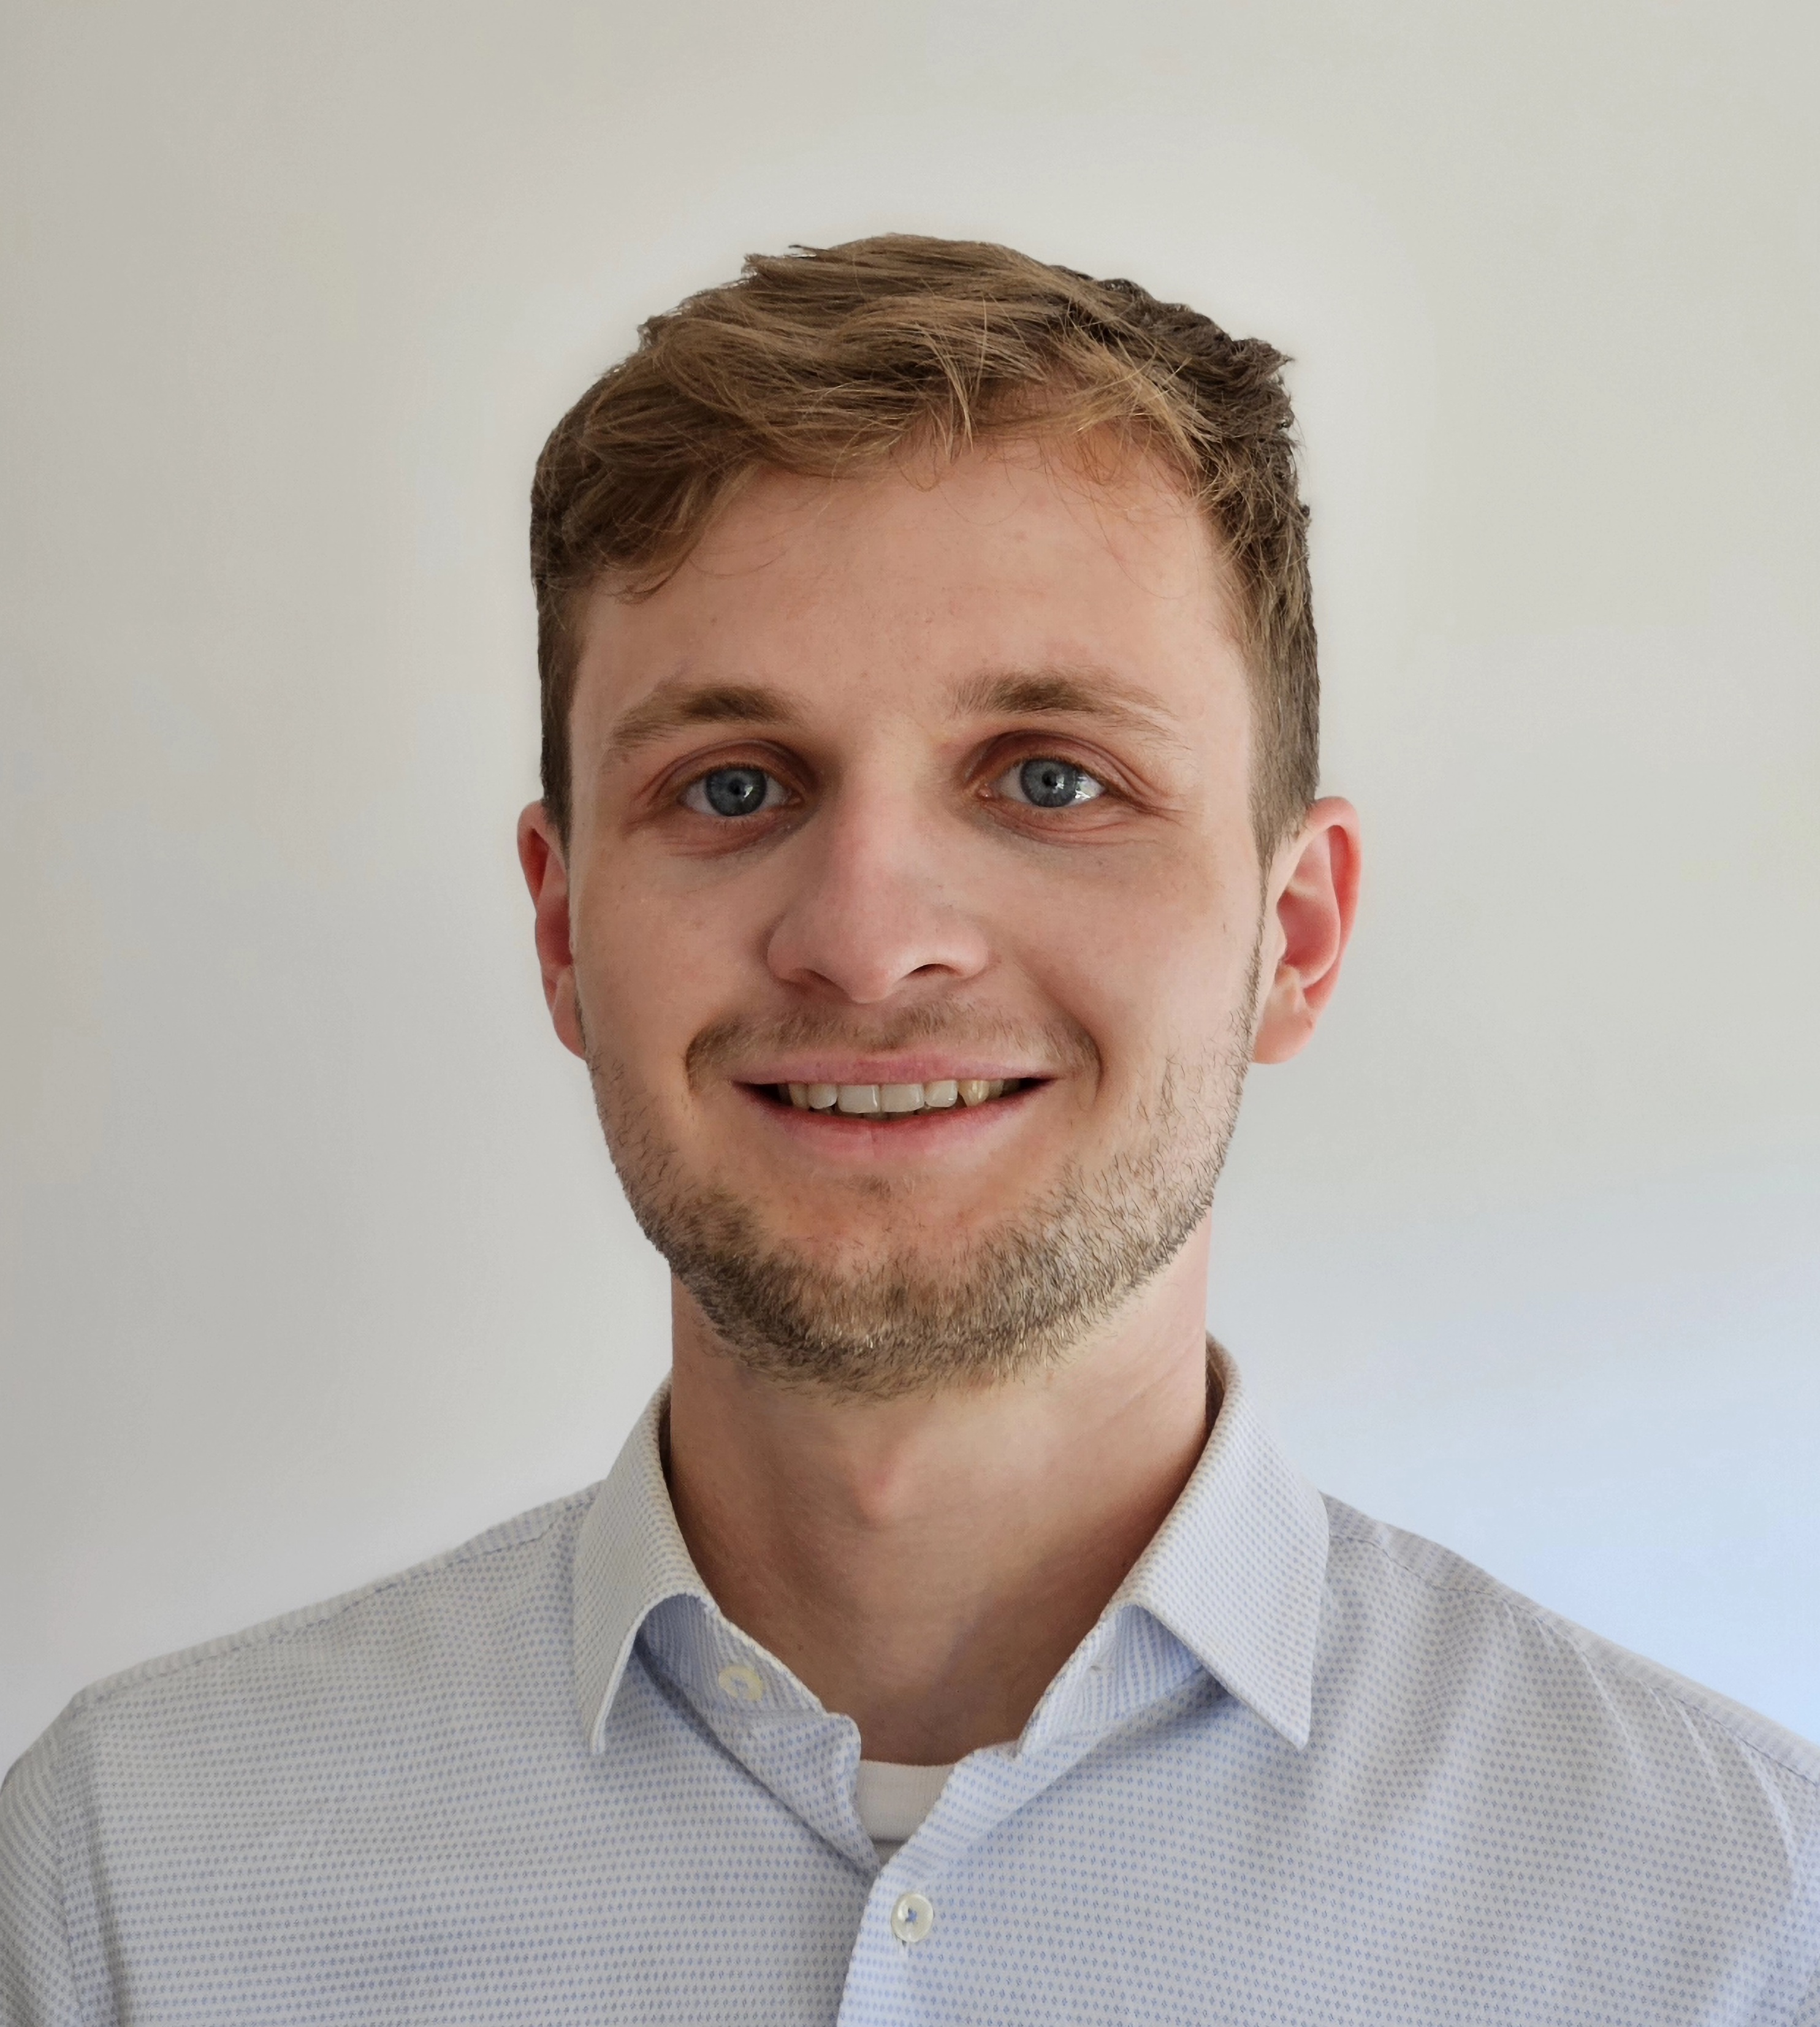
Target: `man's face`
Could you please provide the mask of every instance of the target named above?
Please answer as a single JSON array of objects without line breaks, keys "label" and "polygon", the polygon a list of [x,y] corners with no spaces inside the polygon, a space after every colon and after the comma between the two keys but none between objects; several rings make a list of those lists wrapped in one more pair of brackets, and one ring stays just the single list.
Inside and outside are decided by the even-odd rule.
[{"label": "man's face", "polygon": [[1210,532],[1167,478],[1143,463],[1091,480],[1054,447],[1017,441],[973,452],[947,467],[825,482],[766,475],[740,497],[672,582],[641,603],[598,594],[586,615],[572,720],[573,822],[563,858],[530,811],[526,865],[542,868],[539,939],[558,1032],[589,1061],[608,1143],[635,1210],[722,1342],[761,1369],[882,1394],[1052,1356],[1114,1314],[1203,1228],[1257,1019],[1260,951],[1273,899],[1251,833],[1249,685]]}]

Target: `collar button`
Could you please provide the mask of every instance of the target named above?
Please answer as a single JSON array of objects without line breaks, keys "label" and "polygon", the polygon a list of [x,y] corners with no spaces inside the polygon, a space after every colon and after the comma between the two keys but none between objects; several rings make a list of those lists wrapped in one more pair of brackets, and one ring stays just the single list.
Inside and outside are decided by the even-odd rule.
[{"label": "collar button", "polygon": [[725,1695],[734,1701],[755,1704],[762,1700],[764,1695],[764,1684],[758,1671],[745,1663],[729,1663],[719,1670],[717,1678],[718,1685]]}]

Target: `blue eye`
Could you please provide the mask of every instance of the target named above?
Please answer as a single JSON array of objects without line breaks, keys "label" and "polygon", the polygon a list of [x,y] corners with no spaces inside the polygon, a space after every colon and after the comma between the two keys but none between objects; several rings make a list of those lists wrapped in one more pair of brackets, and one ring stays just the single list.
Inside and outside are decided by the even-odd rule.
[{"label": "blue eye", "polygon": [[688,785],[682,798],[685,806],[704,814],[735,818],[748,816],[781,804],[786,799],[782,784],[763,769],[746,764],[717,768]]},{"label": "blue eye", "polygon": [[1102,795],[1103,785],[1081,767],[1053,757],[1036,757],[1026,760],[1007,774],[1001,785],[1011,798],[1046,810],[1069,807]]}]

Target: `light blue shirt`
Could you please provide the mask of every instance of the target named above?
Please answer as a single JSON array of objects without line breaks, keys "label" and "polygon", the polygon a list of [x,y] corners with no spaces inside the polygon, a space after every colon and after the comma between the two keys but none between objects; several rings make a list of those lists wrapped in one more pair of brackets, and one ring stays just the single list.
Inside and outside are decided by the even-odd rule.
[{"label": "light blue shirt", "polygon": [[1543,1612],[1447,1552],[1320,1499],[1273,1446],[1230,1364],[1216,1353],[1224,1394],[1207,1448],[1176,1509],[1015,1741],[963,1759],[923,1825],[882,1867],[855,1811],[857,1730],[718,1613],[676,1529],[659,1459],[660,1396],[603,1483],[367,1589],[105,1681],[79,1696],[0,1790],[0,2017],[12,2027],[434,2022],[885,2027],[885,2023],[1820,2023],[1820,1754],[1774,1726]]}]

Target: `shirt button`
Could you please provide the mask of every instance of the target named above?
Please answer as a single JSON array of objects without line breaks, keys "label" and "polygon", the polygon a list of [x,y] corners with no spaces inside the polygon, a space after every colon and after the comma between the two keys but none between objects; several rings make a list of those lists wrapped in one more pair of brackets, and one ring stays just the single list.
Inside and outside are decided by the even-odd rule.
[{"label": "shirt button", "polygon": [[933,1925],[934,1911],[929,1900],[921,1892],[911,1892],[900,1896],[893,1907],[890,1921],[894,1935],[906,1944],[919,1942],[928,1935]]},{"label": "shirt button", "polygon": [[747,1665],[736,1663],[723,1667],[718,1672],[717,1678],[719,1687],[726,1696],[736,1701],[756,1703],[762,1700],[765,1685],[757,1671]]}]

